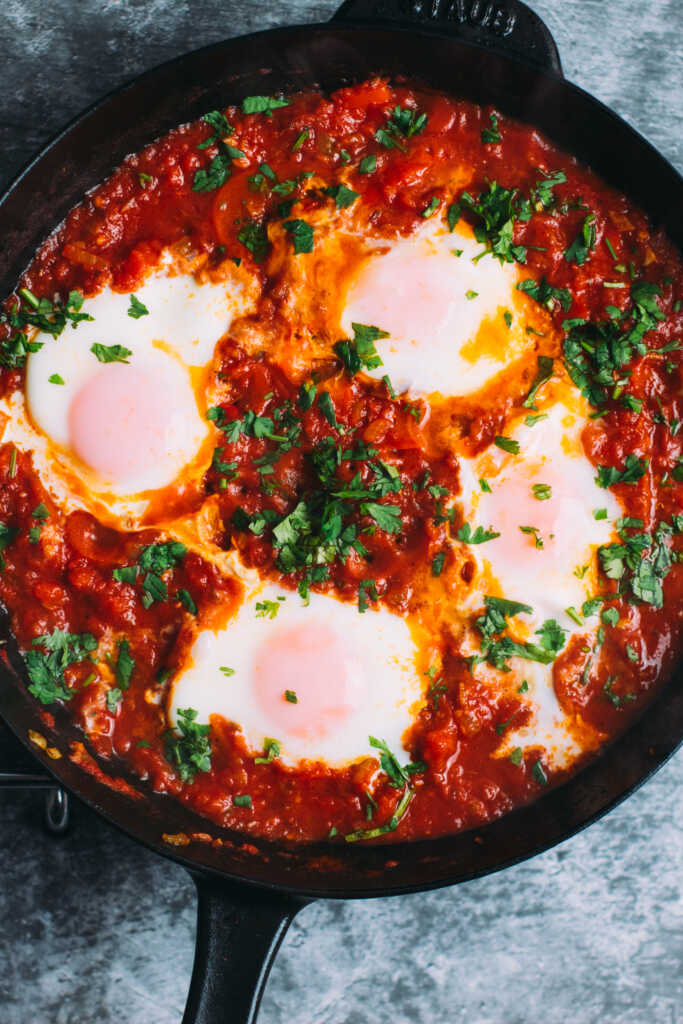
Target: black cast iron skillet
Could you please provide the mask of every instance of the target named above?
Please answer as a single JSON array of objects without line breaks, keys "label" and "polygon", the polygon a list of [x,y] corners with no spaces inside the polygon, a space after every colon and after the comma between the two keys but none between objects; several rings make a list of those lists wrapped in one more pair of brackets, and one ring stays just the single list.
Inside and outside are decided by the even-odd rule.
[{"label": "black cast iron skillet", "polygon": [[[89,189],[107,177],[124,157],[180,123],[253,93],[270,94],[318,85],[327,91],[377,72],[414,77],[436,88],[486,104],[533,124],[637,202],[683,250],[683,179],[642,137],[596,100],[563,79],[556,47],[544,24],[519,0],[347,0],[329,24],[272,30],[220,43],[168,62],[117,91],[76,120],[25,169],[0,202],[0,295],[8,295],[41,241]],[[199,897],[196,957],[184,1024],[253,1023],[271,962],[294,914],[311,899],[380,896],[418,891],[463,881],[506,867],[566,839],[614,806],[664,763],[683,738],[683,698],[680,668],[633,727],[582,772],[532,805],[513,812],[482,829],[433,840],[377,846],[320,844],[290,846],[259,841],[218,829],[171,800],[142,791],[137,801],[111,790],[64,757],[55,761],[30,747],[48,770],[87,804],[141,843],[186,866],[195,878]],[[36,729],[64,751],[74,734],[66,717],[47,730],[24,684],[25,672],[5,622],[9,666],[0,667],[0,714],[24,743],[29,729]],[[201,841],[175,847],[162,838],[204,832],[224,841],[220,847]]]}]

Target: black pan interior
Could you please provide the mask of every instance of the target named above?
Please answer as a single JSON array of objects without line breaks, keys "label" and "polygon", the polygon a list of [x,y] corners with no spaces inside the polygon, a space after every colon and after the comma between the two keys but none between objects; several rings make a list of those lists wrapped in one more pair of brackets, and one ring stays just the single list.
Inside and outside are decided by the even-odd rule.
[{"label": "black pan interior", "polygon": [[[505,113],[531,123],[636,201],[683,249],[683,181],[647,142],[598,102],[562,80],[451,39],[402,30],[320,26],[269,31],[207,47],[157,68],[103,101],[72,125],[27,168],[0,203],[0,294],[8,295],[38,246],[88,190],[107,177],[123,158],[179,124],[252,93],[276,93],[315,86],[330,90],[377,72],[410,78],[480,103],[493,103]],[[245,850],[243,837],[219,829],[170,800],[146,793],[138,800],[113,792],[67,760],[44,760],[45,766],[91,806],[143,843],[187,865],[260,885],[313,895],[340,896],[385,895],[448,884],[502,868],[567,838],[618,802],[666,760],[683,738],[683,698],[680,669],[636,724],[577,776],[541,799],[481,829],[435,840],[378,846],[317,844],[291,847],[257,842]],[[25,743],[29,728],[48,733],[33,701],[10,668],[0,666],[0,713]],[[220,848],[200,842],[175,847],[161,838],[193,832],[208,833],[225,841]],[[63,749],[70,729],[57,724],[56,743]]]}]

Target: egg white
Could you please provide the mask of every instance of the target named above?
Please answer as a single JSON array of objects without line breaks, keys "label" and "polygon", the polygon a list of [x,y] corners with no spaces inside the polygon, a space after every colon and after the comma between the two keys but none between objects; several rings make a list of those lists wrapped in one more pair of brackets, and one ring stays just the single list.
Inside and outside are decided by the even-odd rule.
[{"label": "egg white", "polygon": [[515,286],[521,277],[516,264],[503,263],[486,253],[468,225],[461,221],[451,233],[443,218],[432,217],[412,235],[374,245],[349,284],[342,317],[342,329],[347,337],[353,338],[353,323],[376,326],[390,335],[375,344],[384,365],[368,372],[379,379],[388,374],[395,391],[464,396],[480,389],[515,357],[531,346],[525,331],[527,306]]},{"label": "egg white", "polygon": [[[166,486],[194,456],[207,432],[205,417],[198,407],[190,370],[210,363],[216,344],[225,333],[234,317],[243,310],[242,285],[231,281],[198,285],[190,274],[172,275],[163,270],[150,276],[134,294],[149,312],[138,318],[129,316],[130,296],[105,289],[84,303],[84,309],[94,320],[79,323],[75,329],[67,328],[58,339],[39,331],[34,339],[43,346],[27,359],[25,394],[28,410],[35,425],[68,455],[72,447],[68,414],[76,397],[96,376],[120,372],[120,364],[102,364],[90,349],[95,342],[107,347],[120,345],[129,350],[128,365],[147,374],[162,394],[168,393],[167,452],[143,474],[129,473],[113,479],[88,476],[88,487],[124,496]],[[53,383],[56,377],[65,383]]]},{"label": "egg white", "polygon": [[[597,569],[597,548],[614,538],[614,520],[623,512],[613,493],[597,486],[595,468],[586,457],[580,440],[586,412],[583,401],[574,398],[567,404],[560,399],[541,408],[547,418],[528,426],[523,415],[504,435],[520,444],[519,454],[512,454],[493,446],[475,460],[461,459],[462,501],[464,519],[472,526],[501,533],[499,537],[467,549],[476,566],[468,601],[471,608],[483,607],[485,595],[500,596],[531,606],[532,612],[509,619],[509,633],[519,639],[540,642],[536,632],[546,620],[553,619],[566,631],[566,641],[579,634],[592,649],[600,618],[583,619],[581,605],[600,590]],[[583,749],[557,700],[553,685],[553,666],[511,657],[509,674],[504,674],[486,665],[475,666],[473,672],[497,689],[518,695],[518,688],[525,680],[529,689],[519,697],[532,712],[529,724],[519,730],[512,726],[506,730],[498,752],[504,755],[517,746],[543,747],[551,766],[567,767]],[[543,501],[534,497],[533,484],[545,484],[551,488],[551,496]],[[478,640],[475,632],[465,644],[465,655],[478,652]],[[537,526],[543,547],[537,547],[535,535],[521,532],[520,526]],[[605,509],[608,517],[595,519],[594,511]],[[490,494],[481,488],[482,477],[491,488]]]},{"label": "egg white", "polygon": [[[263,750],[266,737],[279,740],[283,763],[294,765],[302,761],[323,761],[337,768],[373,753],[368,736],[382,738],[395,753],[405,752],[404,733],[413,723],[422,700],[426,682],[418,667],[418,655],[406,620],[383,609],[369,609],[361,615],[357,606],[339,601],[333,597],[312,593],[307,607],[297,594],[268,584],[254,590],[226,627],[218,631],[204,630],[198,635],[186,664],[173,680],[169,706],[169,722],[176,724],[178,710],[190,707],[198,711],[198,721],[206,722],[215,714],[240,726],[248,748],[256,754]],[[322,663],[314,668],[314,678],[300,679],[291,687],[298,703],[290,703],[285,696],[286,681],[278,685],[267,705],[257,695],[259,665],[269,646],[300,628],[334,634],[335,648],[347,677],[348,713],[344,721],[325,724],[325,715],[302,726],[302,716],[307,716],[306,695],[310,687],[331,687],[330,672],[337,667]],[[279,607],[274,618],[257,615],[257,602],[272,601]],[[220,671],[222,667],[232,671],[227,675]],[[330,692],[332,702],[340,695]]]}]

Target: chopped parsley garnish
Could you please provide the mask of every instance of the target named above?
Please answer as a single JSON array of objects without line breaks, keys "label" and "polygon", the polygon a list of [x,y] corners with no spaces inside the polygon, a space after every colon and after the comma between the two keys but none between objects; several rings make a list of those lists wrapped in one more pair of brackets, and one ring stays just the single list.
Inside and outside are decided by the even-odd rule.
[{"label": "chopped parsley garnish", "polygon": [[446,556],[446,552],[442,551],[436,554],[432,560],[431,573],[433,577],[439,577],[442,572]]},{"label": "chopped parsley garnish", "polygon": [[54,302],[44,298],[38,299],[28,288],[20,288],[15,304],[8,312],[0,312],[0,323],[6,323],[15,331],[11,336],[0,343],[0,365],[12,369],[24,367],[27,354],[39,351],[43,343],[39,341],[29,341],[26,327],[31,327],[48,334],[55,338],[59,337],[69,322],[75,327],[82,321],[91,321],[95,319],[89,314],[82,312],[83,296],[77,291],[70,291],[65,302],[55,298]]},{"label": "chopped parsley garnish", "polygon": [[540,760],[537,760],[532,767],[532,776],[538,784],[544,786],[548,784],[548,779]]},{"label": "chopped parsley garnish", "polygon": [[583,621],[580,615],[574,606],[568,606],[565,610],[565,614],[574,622],[579,626],[583,626]]},{"label": "chopped parsley garnish", "polygon": [[[211,160],[207,168],[200,168],[194,173],[192,191],[204,193],[220,188],[230,178],[232,171],[232,160],[237,159],[242,159],[246,156],[243,151],[225,142],[223,137],[233,133],[233,128],[228,123],[223,115],[216,110],[204,116],[204,120],[214,129],[212,134],[197,147],[204,150],[210,146],[215,145],[218,151]],[[129,314],[135,317],[144,314],[136,312]]]},{"label": "chopped parsley garnish", "polygon": [[91,346],[90,350],[97,358],[102,363],[109,363],[118,362],[128,364],[132,351],[118,344],[110,346],[106,346],[99,343],[95,343]]},{"label": "chopped parsley garnish", "polygon": [[544,549],[544,544],[542,537],[541,539],[539,528],[535,526],[527,525],[520,525],[519,528],[522,533],[533,536],[536,549]]},{"label": "chopped parsley garnish", "polygon": [[584,264],[589,254],[595,247],[596,238],[595,215],[590,213],[584,220],[580,233],[571,245],[564,251],[564,257],[567,262],[574,263],[580,266]]},{"label": "chopped parsley garnish", "polygon": [[358,588],[358,609],[359,613],[365,613],[369,606],[369,599],[376,603],[380,599],[376,587],[375,581],[371,579],[365,579],[360,581]]},{"label": "chopped parsley garnish", "polygon": [[565,644],[565,630],[554,620],[546,620],[535,634],[540,637],[540,644],[529,642],[521,643],[504,634],[508,626],[507,619],[522,613],[531,614],[533,609],[528,605],[518,602],[490,596],[484,596],[485,614],[477,618],[475,624],[481,635],[481,656],[476,655],[467,659],[471,667],[484,661],[502,671],[510,671],[508,661],[512,656],[549,665]]},{"label": "chopped parsley garnish", "polygon": [[[58,700],[67,701],[73,696],[73,691],[66,686],[64,674],[66,668],[87,658],[97,647],[97,641],[90,633],[71,634],[56,628],[52,633],[33,638],[33,648],[25,653],[24,658],[30,682],[28,691],[44,705],[49,705]],[[44,650],[36,649],[37,645]]]},{"label": "chopped parsley garnish", "polygon": [[507,328],[510,329],[512,324],[513,317],[511,312],[509,310],[505,310],[503,314],[503,318]]},{"label": "chopped parsley garnish", "polygon": [[487,531],[478,525],[473,532],[469,523],[465,522],[458,530],[456,534],[457,539],[464,543],[471,545],[478,545],[500,537],[500,532],[496,532],[490,527]]},{"label": "chopped parsley garnish", "polygon": [[[407,810],[414,795],[414,790],[411,784],[412,776],[426,770],[426,765],[421,762],[411,762],[403,767],[384,741],[371,736],[369,740],[370,745],[380,751],[380,766],[388,777],[390,786],[399,790],[403,790],[403,794],[398,803],[390,819],[386,824],[370,829],[360,829],[345,835],[346,842],[354,842],[359,840],[375,838],[395,830]],[[369,793],[365,794],[374,805],[374,800]]]},{"label": "chopped parsley garnish", "polygon": [[219,669],[220,672],[227,677],[234,676],[236,669],[226,666],[220,666]]},{"label": "chopped parsley garnish", "polygon": [[613,543],[597,548],[601,568],[607,577],[618,582],[618,593],[635,601],[650,604],[656,608],[663,607],[663,582],[675,560],[667,542],[676,526],[661,521],[652,535],[642,531],[643,524],[641,520],[630,517],[622,517],[616,523],[621,543]]},{"label": "chopped parsley garnish", "polygon": [[481,139],[483,144],[494,144],[501,141],[501,136],[498,127],[498,117],[493,113],[489,114],[490,127],[481,130]]},{"label": "chopped parsley garnish", "polygon": [[247,794],[242,795],[235,795],[233,798],[233,804],[238,807],[242,807],[250,809],[253,807],[251,795]]},{"label": "chopped parsley garnish", "polygon": [[539,483],[531,485],[534,498],[541,501],[550,499],[552,495],[552,489],[550,485]]},{"label": "chopped parsley garnish", "polygon": [[373,173],[376,169],[376,160],[377,162],[376,154],[369,154],[360,161],[358,170],[360,174],[366,174]]},{"label": "chopped parsley garnish", "polygon": [[620,708],[623,703],[635,701],[636,698],[634,694],[628,693],[622,695],[618,695],[614,692],[613,685],[618,679],[617,675],[608,676],[608,678],[603,686],[603,692],[608,700],[612,703],[615,708]]},{"label": "chopped parsley garnish", "polygon": [[384,126],[376,131],[375,138],[378,143],[387,149],[396,148],[404,152],[406,148],[402,141],[422,132],[427,122],[427,115],[414,109],[397,105],[393,110],[389,119]]},{"label": "chopped parsley garnish", "polygon": [[170,730],[165,735],[165,753],[167,759],[183,782],[192,783],[199,772],[209,772],[211,768],[211,760],[210,725],[197,724],[196,720],[198,713],[195,709],[188,708],[178,709],[176,730]]},{"label": "chopped parsley garnish", "polygon": [[115,714],[118,708],[119,703],[122,698],[122,691],[118,688],[110,688],[106,693],[105,700],[107,709],[110,713]]},{"label": "chopped parsley garnish", "polygon": [[531,427],[535,425],[535,424],[548,418],[548,414],[544,413],[539,414],[527,416],[524,421],[525,425]]},{"label": "chopped parsley garnish", "polygon": [[521,747],[516,747],[511,751],[509,755],[509,759],[513,765],[518,767],[522,764],[523,760],[523,751]]},{"label": "chopped parsley garnish", "polygon": [[187,589],[182,588],[177,591],[176,596],[189,613],[196,616],[198,613],[198,608],[193,598]]},{"label": "chopped parsley garnish", "polygon": [[479,478],[479,484],[482,492],[487,493],[492,493],[491,486],[485,478]]},{"label": "chopped parsley garnish", "polygon": [[242,102],[241,109],[244,114],[254,114],[263,113],[270,116],[274,110],[286,107],[290,105],[290,101],[282,97],[277,98],[268,96],[255,95],[246,97]]},{"label": "chopped parsley garnish", "polygon": [[430,679],[430,685],[427,692],[427,696],[432,699],[434,711],[438,710],[440,698],[445,695],[447,691],[447,687],[441,676],[437,676],[437,669],[432,665],[425,674]]},{"label": "chopped parsley garnish", "polygon": [[565,288],[557,288],[550,285],[543,276],[539,283],[531,277],[517,283],[516,288],[529,296],[552,313],[555,308],[558,303],[564,311],[568,311],[572,303],[572,297],[570,291]]},{"label": "chopped parsley garnish", "polygon": [[429,219],[439,207],[443,201],[439,197],[433,196],[427,206],[422,210],[421,215],[424,219]]},{"label": "chopped parsley garnish", "polygon": [[548,174],[541,170],[543,178],[537,182],[535,186],[530,193],[530,199],[535,209],[540,210],[550,208],[555,202],[555,197],[552,191],[556,186],[567,182],[567,178],[564,172],[562,170]]},{"label": "chopped parsley garnish", "polygon": [[498,435],[494,439],[494,444],[507,453],[517,455],[520,451],[520,445],[518,441],[505,436]]},{"label": "chopped parsley garnish", "polygon": [[448,205],[447,216],[447,222],[451,233],[452,233],[460,218],[461,214],[461,207],[459,203],[455,202]]},{"label": "chopped parsley garnish", "polygon": [[[343,184],[325,187],[322,192],[335,200],[336,209],[343,209],[351,206],[360,195]],[[301,251],[311,251],[310,249]]]},{"label": "chopped parsley garnish", "polygon": [[603,624],[614,627],[618,624],[620,616],[618,610],[612,606],[605,609],[601,612],[601,620]]},{"label": "chopped parsley garnish", "polygon": [[295,254],[309,253],[313,251],[314,243],[314,227],[302,219],[292,219],[284,222],[283,226],[289,235],[293,243]]},{"label": "chopped parsley garnish", "polygon": [[488,193],[483,192],[475,199],[469,192],[463,192],[460,201],[460,207],[465,209],[477,219],[474,228],[475,239],[486,246],[484,251],[489,253],[502,262],[526,262],[527,251],[525,247],[513,243],[514,222],[520,211],[517,200],[518,194],[516,190],[505,189],[496,182],[488,182]]},{"label": "chopped parsley garnish", "polygon": [[597,614],[604,602],[604,598],[601,596],[598,596],[588,599],[582,604],[581,609],[582,615],[587,618]]},{"label": "chopped parsley garnish", "polygon": [[3,551],[11,543],[12,543],[18,534],[18,530],[19,529],[7,526],[4,522],[0,522],[0,551]]},{"label": "chopped parsley garnish", "polygon": [[255,606],[255,611],[256,617],[274,619],[279,611],[281,603],[285,598],[280,598],[277,600],[265,600],[257,602]]},{"label": "chopped parsley garnish", "polygon": [[536,396],[539,390],[553,375],[553,358],[541,355],[537,357],[537,372],[528,395],[522,404],[526,408],[537,410],[534,404]]},{"label": "chopped parsley garnish", "polygon": [[130,294],[130,304],[126,314],[131,318],[138,319],[150,313],[148,309],[134,294]]},{"label": "chopped parsley garnish", "polygon": [[270,764],[275,758],[280,756],[281,752],[281,745],[277,740],[269,737],[264,738],[264,756],[254,758],[254,763],[257,765]]},{"label": "chopped parsley garnish", "polygon": [[315,400],[317,389],[316,384],[312,382],[303,382],[300,388],[297,401],[300,407],[304,412],[311,408]]},{"label": "chopped parsley garnish", "polygon": [[122,690],[128,690],[132,675],[136,664],[135,659],[131,656],[130,651],[129,641],[125,639],[118,642],[118,657],[115,669],[115,677],[117,686]]},{"label": "chopped parsley garnish", "polygon": [[353,341],[347,340],[341,340],[332,347],[342,361],[350,376],[353,376],[363,368],[370,369],[375,369],[382,365],[382,361],[376,350],[374,341],[389,337],[389,333],[381,330],[375,326],[352,323],[354,337]]},{"label": "chopped parsley garnish", "polygon": [[[609,319],[592,322],[579,318],[565,320],[562,326],[566,333],[563,348],[565,366],[572,380],[592,405],[599,409],[610,399],[618,399],[625,384],[624,369],[637,354],[642,356],[648,352],[644,339],[645,334],[666,318],[656,303],[656,298],[660,293],[659,287],[651,282],[637,281],[631,285],[632,306],[624,315],[614,307],[608,307]],[[651,349],[654,354],[662,349]],[[630,326],[624,326],[625,319]]]},{"label": "chopped parsley garnish", "polygon": [[117,568],[112,571],[113,578],[120,582],[135,584],[140,572],[145,573],[142,582],[143,593],[141,599],[143,606],[148,609],[154,601],[165,601],[168,597],[168,589],[160,574],[173,568],[183,560],[187,550],[186,546],[177,540],[163,543],[146,546],[141,551],[136,565]]},{"label": "chopped parsley garnish", "polygon": [[289,703],[296,704],[298,703],[298,698],[295,692],[291,690],[287,689],[284,692],[284,696],[285,700]]},{"label": "chopped parsley garnish", "polygon": [[65,382],[61,375],[54,373],[48,378],[48,382],[53,384],[60,385],[65,385]]},{"label": "chopped parsley garnish", "polygon": [[205,149],[234,132],[234,128],[230,125],[224,115],[219,110],[215,110],[203,115],[202,119],[214,130],[203,142],[199,143],[197,148],[201,149]]},{"label": "chopped parsley garnish", "polygon": [[593,517],[595,521],[606,520],[608,517],[608,513],[606,508],[593,509]]},{"label": "chopped parsley garnish", "polygon": [[302,148],[303,144],[307,141],[310,136],[310,131],[308,128],[304,128],[298,135],[291,148],[291,152],[298,152]]},{"label": "chopped parsley garnish", "polygon": [[256,263],[260,263],[264,261],[268,252],[269,242],[266,228],[259,222],[252,220],[242,226],[238,234],[238,240],[251,252]]},{"label": "chopped parsley garnish", "polygon": [[598,471],[595,481],[601,488],[607,488],[619,483],[632,484],[636,482],[645,474],[648,463],[647,458],[640,459],[634,453],[629,453],[626,457],[623,471],[611,466],[597,466]]},{"label": "chopped parsley garnish", "polygon": [[318,396],[318,407],[330,426],[334,428],[338,428],[338,423],[334,406],[330,393],[327,391],[321,391]]}]

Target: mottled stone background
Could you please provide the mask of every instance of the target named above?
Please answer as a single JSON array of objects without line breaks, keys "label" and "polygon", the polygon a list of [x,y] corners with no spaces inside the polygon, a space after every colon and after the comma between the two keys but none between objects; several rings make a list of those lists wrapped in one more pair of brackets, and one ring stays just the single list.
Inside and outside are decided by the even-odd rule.
[{"label": "mottled stone background", "polygon": [[[263,1024],[432,1024],[672,1024],[683,1021],[682,809],[679,791],[683,760],[680,754],[635,796],[590,830],[546,854],[506,872],[445,891],[390,900],[314,905],[303,911],[289,933],[269,981],[260,1019]],[[193,888],[183,870],[136,846],[82,807],[75,808],[73,829],[65,840],[47,839],[41,831],[41,796],[15,793],[0,795],[0,1024],[177,1024],[180,1020],[192,963],[195,916]],[[141,71],[190,48],[265,26],[326,19],[337,6],[334,0],[4,0],[0,23],[0,185],[4,185],[32,153],[84,106]],[[615,108],[679,167],[683,167],[683,2],[670,0],[531,0],[557,39],[567,76]],[[18,758],[17,748],[4,731],[0,737],[0,767]]]}]

